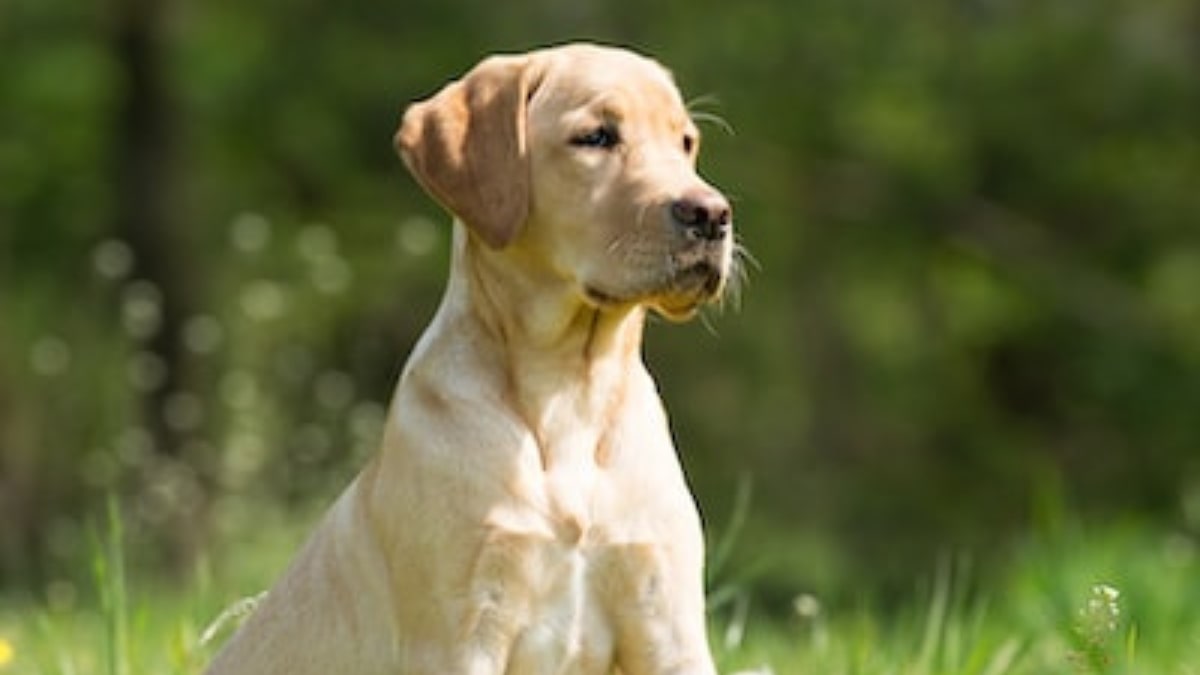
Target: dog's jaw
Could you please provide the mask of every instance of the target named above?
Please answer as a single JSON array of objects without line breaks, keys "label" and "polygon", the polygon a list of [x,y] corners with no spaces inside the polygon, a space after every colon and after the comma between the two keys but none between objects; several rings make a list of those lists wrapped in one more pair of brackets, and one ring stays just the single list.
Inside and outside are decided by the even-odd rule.
[{"label": "dog's jaw", "polygon": [[732,251],[730,245],[714,243],[678,252],[670,256],[662,274],[630,290],[619,291],[596,282],[585,282],[581,284],[585,301],[599,310],[612,311],[639,305],[647,307],[672,322],[683,322],[693,318],[704,305],[720,302],[728,285],[732,266]]}]

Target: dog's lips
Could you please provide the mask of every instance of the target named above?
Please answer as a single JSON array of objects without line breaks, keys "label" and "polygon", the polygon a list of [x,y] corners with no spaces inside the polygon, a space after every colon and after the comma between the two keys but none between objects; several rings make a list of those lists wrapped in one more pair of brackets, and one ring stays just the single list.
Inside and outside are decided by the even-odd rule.
[{"label": "dog's lips", "polygon": [[728,246],[715,243],[707,245],[695,246],[678,252],[672,258],[672,267],[674,272],[668,282],[667,295],[690,297],[699,302],[711,301],[720,295],[724,289],[729,272],[731,255]]},{"label": "dog's lips", "polygon": [[670,321],[683,322],[694,316],[701,306],[717,299],[724,291],[726,275],[722,268],[708,261],[701,261],[681,270],[666,280],[656,289],[622,295],[591,285],[584,285],[584,295],[589,303],[600,309],[642,304],[652,309]]},{"label": "dog's lips", "polygon": [[702,261],[686,268],[677,273],[666,290],[656,295],[652,302],[653,308],[668,319],[675,321],[686,320],[695,314],[702,305],[713,301],[721,295],[725,284],[725,274],[720,267],[706,261]]},{"label": "dog's lips", "polygon": [[707,260],[703,260],[681,271],[676,277],[674,285],[682,290],[689,291],[706,300],[718,296],[724,285],[725,273],[719,266]]},{"label": "dog's lips", "polygon": [[658,275],[652,275],[630,285],[599,283],[591,280],[582,284],[583,296],[589,304],[601,309],[645,305],[671,320],[685,320],[694,315],[701,305],[715,301],[724,292],[730,269],[730,254],[722,245],[713,242],[708,245],[687,246],[668,255],[666,267]]},{"label": "dog's lips", "polygon": [[586,285],[584,288],[584,294],[591,303],[601,307],[628,304],[630,300],[624,300],[618,296],[601,289],[593,285]]}]

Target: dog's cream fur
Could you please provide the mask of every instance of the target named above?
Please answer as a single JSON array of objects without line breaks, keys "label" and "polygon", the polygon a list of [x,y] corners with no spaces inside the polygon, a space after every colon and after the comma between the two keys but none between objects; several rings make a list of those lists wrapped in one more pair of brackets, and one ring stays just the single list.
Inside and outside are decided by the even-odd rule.
[{"label": "dog's cream fur", "polygon": [[695,173],[697,132],[666,69],[625,50],[573,44],[517,56],[491,57],[432,97],[408,108],[395,143],[416,179],[456,217],[450,279],[441,307],[412,354],[394,396],[380,451],[339,499],[288,571],[213,663],[212,674],[629,675],[715,675],[706,635],[701,524],[678,461],[655,385],[641,361],[641,336],[648,309],[679,321],[719,294],[730,269],[733,246],[727,202]]}]

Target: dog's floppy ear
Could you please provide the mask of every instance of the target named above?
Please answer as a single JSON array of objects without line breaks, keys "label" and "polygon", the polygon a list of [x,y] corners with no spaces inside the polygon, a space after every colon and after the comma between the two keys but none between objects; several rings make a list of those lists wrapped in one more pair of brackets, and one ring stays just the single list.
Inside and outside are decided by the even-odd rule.
[{"label": "dog's floppy ear", "polygon": [[450,83],[432,97],[408,107],[393,142],[414,177],[433,196],[493,248],[501,248],[513,240],[529,215],[530,172],[526,133],[526,106],[540,79],[531,56],[494,56],[483,61],[459,80]]}]

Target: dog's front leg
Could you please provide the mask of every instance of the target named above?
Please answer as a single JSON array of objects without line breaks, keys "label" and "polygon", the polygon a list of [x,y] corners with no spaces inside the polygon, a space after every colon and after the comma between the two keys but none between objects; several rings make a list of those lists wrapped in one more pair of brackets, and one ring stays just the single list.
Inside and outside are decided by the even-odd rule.
[{"label": "dog's front leg", "polygon": [[617,661],[622,675],[716,675],[717,671],[708,646],[700,565],[679,550],[657,544],[630,544],[614,549],[610,554],[612,584],[604,592],[617,632]]},{"label": "dog's front leg", "polygon": [[511,671],[514,646],[520,633],[530,622],[535,586],[538,582],[538,542],[537,538],[496,529],[486,536],[471,567],[469,584],[458,630],[461,640],[458,646],[458,671],[470,675],[503,675]]}]

